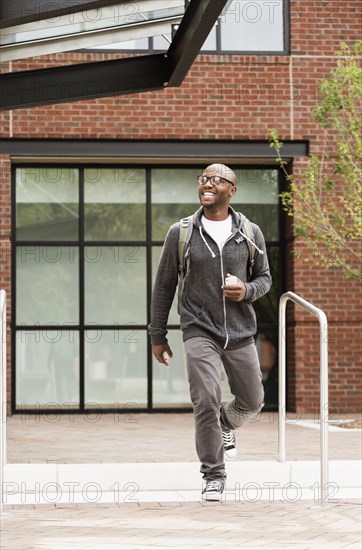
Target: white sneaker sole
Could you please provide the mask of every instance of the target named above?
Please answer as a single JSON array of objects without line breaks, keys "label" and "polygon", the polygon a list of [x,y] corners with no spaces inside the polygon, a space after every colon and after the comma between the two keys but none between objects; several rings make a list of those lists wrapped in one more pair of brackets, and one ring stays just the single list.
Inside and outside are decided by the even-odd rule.
[{"label": "white sneaker sole", "polygon": [[230,459],[233,460],[237,457],[237,450],[236,448],[231,450],[225,451],[224,452],[225,456]]},{"label": "white sneaker sole", "polygon": [[216,493],[206,493],[202,494],[203,500],[210,501],[221,501],[222,499],[222,493],[218,492],[214,492]]}]

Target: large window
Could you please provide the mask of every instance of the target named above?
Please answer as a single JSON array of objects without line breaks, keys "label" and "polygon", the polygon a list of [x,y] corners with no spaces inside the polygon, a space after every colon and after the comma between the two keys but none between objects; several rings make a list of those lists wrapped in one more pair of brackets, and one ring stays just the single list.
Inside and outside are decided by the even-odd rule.
[{"label": "large window", "polygon": [[[232,0],[226,7],[219,18],[217,24],[212,30],[201,49],[201,52],[232,53],[288,53],[289,17],[288,10],[290,0]],[[171,42],[171,34],[157,36],[103,46],[96,48],[100,50],[148,51],[167,50]]]},{"label": "large window", "polygon": [[[169,340],[174,353],[172,368],[168,369],[152,360],[147,334],[152,286],[164,238],[170,225],[198,209],[196,177],[204,167],[106,167],[102,166],[74,167],[28,166],[15,169],[14,257],[15,317],[14,349],[15,353],[15,409],[27,410],[49,408],[80,410],[95,408],[106,410],[116,407],[122,409],[134,408],[139,410],[187,408],[191,406],[178,316],[174,302],[169,318]],[[259,325],[257,344],[263,370],[268,404],[276,404],[277,306],[280,291],[279,172],[274,169],[241,168],[236,170],[239,183],[233,206],[261,226],[265,236],[274,283],[271,292],[255,304]],[[224,399],[229,398],[226,377],[222,372]]]}]

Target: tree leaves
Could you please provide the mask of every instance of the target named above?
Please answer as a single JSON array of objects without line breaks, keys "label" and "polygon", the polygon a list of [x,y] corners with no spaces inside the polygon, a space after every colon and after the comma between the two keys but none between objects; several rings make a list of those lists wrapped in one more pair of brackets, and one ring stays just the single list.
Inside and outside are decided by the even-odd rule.
[{"label": "tree leaves", "polygon": [[[350,279],[362,279],[362,246],[362,129],[361,125],[362,81],[361,55],[362,51],[362,40],[351,47],[346,44],[341,44],[341,49],[337,54],[336,68],[320,83],[320,100],[313,112],[314,118],[325,132],[325,138],[320,153],[310,156],[307,168],[299,174],[290,174],[286,167],[287,161],[281,157],[283,144],[276,129],[269,131],[269,144],[277,153],[277,162],[284,172],[290,188],[281,194],[281,202],[288,215],[294,217],[294,233],[302,237],[309,252],[303,259],[320,266],[338,268],[343,278]],[[325,152],[332,136],[335,150],[328,156]]]}]

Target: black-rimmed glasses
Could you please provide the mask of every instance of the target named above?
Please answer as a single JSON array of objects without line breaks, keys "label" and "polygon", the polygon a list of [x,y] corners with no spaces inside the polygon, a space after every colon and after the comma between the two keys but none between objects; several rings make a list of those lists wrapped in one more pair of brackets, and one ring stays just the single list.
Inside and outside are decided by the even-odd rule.
[{"label": "black-rimmed glasses", "polygon": [[213,176],[199,175],[197,179],[199,185],[205,184],[209,181],[213,184],[220,185],[224,180],[232,185],[234,185],[234,183],[227,179],[217,175]]}]

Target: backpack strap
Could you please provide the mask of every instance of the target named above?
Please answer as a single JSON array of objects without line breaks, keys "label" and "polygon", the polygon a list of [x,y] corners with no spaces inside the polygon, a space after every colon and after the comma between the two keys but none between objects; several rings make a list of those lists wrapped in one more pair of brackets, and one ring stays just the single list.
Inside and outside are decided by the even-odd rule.
[{"label": "backpack strap", "polygon": [[179,302],[182,295],[184,283],[184,279],[186,274],[188,251],[188,246],[192,235],[193,227],[194,215],[192,215],[187,217],[180,220],[179,237],[179,273],[178,292]]},{"label": "backpack strap", "polygon": [[[239,212],[239,216],[242,222],[242,228],[246,236],[255,244],[255,238],[254,233],[251,222],[244,215]],[[249,250],[248,273],[248,280],[250,281],[252,277],[252,273],[255,260],[255,248],[246,238],[245,240]]]}]

